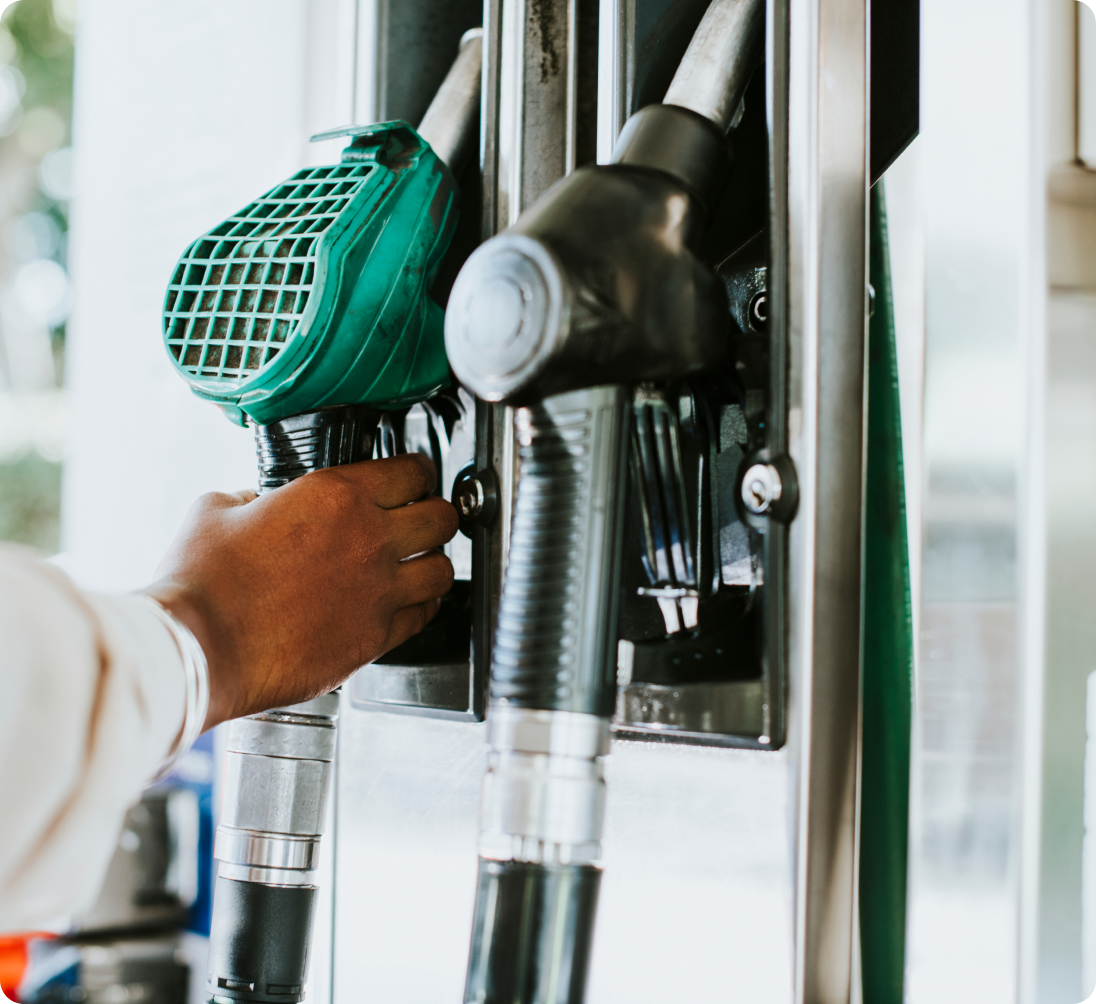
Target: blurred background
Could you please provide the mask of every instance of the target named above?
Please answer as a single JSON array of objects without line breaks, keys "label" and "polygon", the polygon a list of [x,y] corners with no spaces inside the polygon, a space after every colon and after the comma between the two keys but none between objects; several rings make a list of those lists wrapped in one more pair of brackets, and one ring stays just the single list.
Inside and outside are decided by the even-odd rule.
[{"label": "blurred background", "polygon": [[76,0],[21,0],[4,4],[0,22],[0,539],[19,541],[52,553],[59,550],[61,478],[65,423],[64,369],[66,324],[71,306],[71,287],[67,267],[69,208],[72,191],[71,131]]},{"label": "blurred background", "polygon": [[[355,9],[341,0],[189,0],[184,5],[122,0],[61,0],[0,0],[0,539],[37,547],[89,589],[128,590],[146,584],[192,501],[204,491],[252,486],[256,475],[251,433],[228,422],[217,408],[194,398],[168,365],[160,335],[163,294],[178,255],[193,238],[305,164],[337,161],[340,144],[309,144],[309,135],[351,121]],[[209,918],[212,838],[220,751],[216,734],[203,736],[170,776],[147,790],[128,815],[100,900],[86,916],[58,919],[50,930],[0,938],[0,991],[31,1004],[196,1004],[201,999]]]}]

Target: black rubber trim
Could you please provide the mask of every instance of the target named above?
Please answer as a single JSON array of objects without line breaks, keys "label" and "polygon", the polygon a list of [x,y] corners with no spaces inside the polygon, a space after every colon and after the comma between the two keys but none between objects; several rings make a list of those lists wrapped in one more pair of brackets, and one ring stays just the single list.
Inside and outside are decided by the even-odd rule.
[{"label": "black rubber trim", "polygon": [[280,887],[233,880],[218,876],[216,880],[209,948],[207,999],[214,996],[259,1004],[298,1004],[304,999],[303,988],[307,971],[310,935],[316,889],[312,887]]},{"label": "black rubber trim", "polygon": [[549,865],[480,859],[471,949],[464,999],[467,1004],[578,1004],[584,1001],[601,872],[592,865]]}]

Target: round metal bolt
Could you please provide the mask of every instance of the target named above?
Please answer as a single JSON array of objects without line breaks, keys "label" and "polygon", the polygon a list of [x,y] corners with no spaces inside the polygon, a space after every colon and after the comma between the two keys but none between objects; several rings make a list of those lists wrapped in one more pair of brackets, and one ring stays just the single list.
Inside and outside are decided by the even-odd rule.
[{"label": "round metal bolt", "polygon": [[743,478],[741,490],[742,500],[747,510],[756,515],[766,515],[780,499],[783,487],[779,473],[772,464],[755,464],[747,469]]},{"label": "round metal bolt", "polygon": [[499,501],[496,477],[490,468],[477,471],[473,465],[469,465],[459,473],[454,482],[451,500],[459,515],[461,532],[471,538],[475,526],[489,527],[493,522],[499,507]]},{"label": "round metal bolt", "polygon": [[473,476],[466,479],[460,488],[458,499],[458,507],[463,519],[474,519],[483,509],[485,495],[482,483],[478,478]]}]

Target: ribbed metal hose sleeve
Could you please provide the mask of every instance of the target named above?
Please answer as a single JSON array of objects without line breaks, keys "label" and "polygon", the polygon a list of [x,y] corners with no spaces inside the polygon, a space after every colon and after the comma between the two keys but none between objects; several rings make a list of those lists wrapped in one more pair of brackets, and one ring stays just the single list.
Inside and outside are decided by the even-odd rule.
[{"label": "ribbed metal hose sleeve", "polygon": [[602,761],[609,748],[609,721],[615,693],[615,645],[629,394],[614,385],[560,395],[518,410],[516,423],[520,462],[510,547],[493,654],[488,721],[489,759],[482,796],[479,879],[464,1001],[480,1004],[580,1004],[584,997],[600,879],[599,866],[605,799]]}]

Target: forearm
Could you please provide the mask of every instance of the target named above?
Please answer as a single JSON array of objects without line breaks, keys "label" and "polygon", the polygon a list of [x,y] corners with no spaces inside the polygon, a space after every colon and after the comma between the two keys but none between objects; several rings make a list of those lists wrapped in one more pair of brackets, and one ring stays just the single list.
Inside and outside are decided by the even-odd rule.
[{"label": "forearm", "polygon": [[0,930],[30,927],[85,908],[95,896],[116,843],[126,809],[155,774],[181,734],[187,695],[184,665],[176,640],[146,599],[128,596],[111,597],[82,593],[60,571],[27,551],[0,548],[0,678],[5,694],[0,706],[0,799],[7,810],[0,814]]}]

